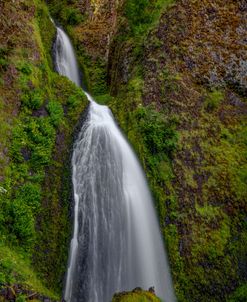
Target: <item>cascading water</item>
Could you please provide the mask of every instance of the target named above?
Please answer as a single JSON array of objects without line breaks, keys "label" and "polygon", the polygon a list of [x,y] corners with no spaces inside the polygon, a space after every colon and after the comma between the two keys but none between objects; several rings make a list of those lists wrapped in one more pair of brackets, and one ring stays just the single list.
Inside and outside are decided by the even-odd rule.
[{"label": "cascading water", "polygon": [[[129,145],[116,124],[110,110],[105,106],[98,105],[86,92],[90,105],[87,118],[75,143],[72,161],[73,172],[74,206],[74,230],[70,248],[70,252],[64,297],[67,302],[109,302],[114,294],[119,291],[130,290],[136,287],[148,288],[154,286],[157,294],[167,302],[174,302],[175,300],[169,269],[155,212],[153,207],[152,200],[145,177],[138,161]],[[55,46],[55,58],[57,70],[60,74],[67,76],[71,80],[80,86],[80,79],[75,55],[69,39],[62,29],[58,28]]]},{"label": "cascading water", "polygon": [[57,34],[55,46],[55,63],[56,69],[58,73],[67,77],[78,86],[80,86],[80,79],[79,70],[76,58],[73,47],[72,46],[68,36],[66,34],[61,28],[57,27]]}]

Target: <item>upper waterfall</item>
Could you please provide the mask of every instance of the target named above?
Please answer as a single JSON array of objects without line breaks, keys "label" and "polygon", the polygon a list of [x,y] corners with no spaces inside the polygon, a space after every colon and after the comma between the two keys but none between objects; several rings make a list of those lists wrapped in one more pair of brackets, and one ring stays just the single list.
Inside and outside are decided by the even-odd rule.
[{"label": "upper waterfall", "polygon": [[[64,297],[67,302],[109,302],[115,292],[129,290],[139,286],[146,289],[154,285],[157,294],[167,302],[172,302],[176,301],[172,284],[169,267],[151,195],[142,169],[134,153],[115,122],[111,112],[108,107],[97,104],[90,95],[86,93],[90,103],[89,111],[75,144],[72,158],[74,203],[74,228],[71,242],[66,283]],[[58,27],[56,45],[56,66],[59,73],[66,76],[78,85],[80,85],[79,73],[73,48],[67,35]]]},{"label": "upper waterfall", "polygon": [[62,75],[66,76],[73,82],[77,85],[80,86],[81,84],[79,70],[74,50],[72,46],[68,36],[66,34],[61,28],[57,27],[57,35],[55,45],[55,64],[57,72]]}]

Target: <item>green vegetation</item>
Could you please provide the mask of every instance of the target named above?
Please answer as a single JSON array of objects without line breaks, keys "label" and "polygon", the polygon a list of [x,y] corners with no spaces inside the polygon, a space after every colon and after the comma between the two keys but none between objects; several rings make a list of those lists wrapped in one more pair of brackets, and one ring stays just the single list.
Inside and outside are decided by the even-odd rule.
[{"label": "green vegetation", "polygon": [[59,126],[59,125],[61,122],[64,115],[64,113],[62,105],[58,102],[54,101],[50,101],[47,106],[47,109],[49,113],[52,123],[55,127]]},{"label": "green vegetation", "polygon": [[50,12],[56,19],[60,19],[61,23],[65,25],[73,26],[77,25],[82,22],[83,22],[83,16],[78,8],[74,6],[75,2],[76,1],[70,1],[66,0],[58,1],[49,0],[47,1],[48,3]]},{"label": "green vegetation", "polygon": [[114,296],[112,302],[161,302],[161,300],[152,293],[148,291],[140,290],[135,290],[132,292],[127,292],[116,294]]},{"label": "green vegetation", "polygon": [[[208,302],[230,301],[237,302],[246,301],[246,250],[247,244],[246,201],[247,192],[246,121],[243,117],[246,107],[245,90],[225,79],[224,60],[230,58],[233,51],[241,50],[241,42],[232,43],[236,33],[241,36],[240,28],[239,3],[235,1],[213,1],[214,10],[206,0],[185,2],[169,0],[146,1],[126,0],[123,6],[118,8],[118,27],[111,41],[108,66],[108,52],[104,52],[109,24],[98,15],[93,19],[82,2],[65,0],[61,1],[47,0],[50,12],[66,29],[72,39],[84,77],[84,84],[100,103],[109,105],[140,159],[146,173],[154,198],[171,265],[175,289],[179,302],[195,301]],[[0,37],[0,135],[1,139],[0,150],[0,281],[1,285],[16,283],[58,299],[61,292],[63,274],[65,270],[70,224],[68,220],[70,191],[69,147],[72,142],[73,129],[87,103],[83,92],[65,78],[52,72],[51,49],[55,31],[50,20],[46,4],[40,0],[25,0],[14,3],[0,3],[0,9],[9,21],[7,28],[3,18],[0,22],[3,33]],[[115,296],[113,301],[158,301],[149,294],[130,293]],[[223,59],[220,68],[210,56],[213,52]],[[225,31],[226,23],[231,42],[224,46],[229,37],[220,38]],[[213,73],[220,80],[214,84],[207,81]],[[25,297],[19,296],[18,301],[24,301]],[[240,61],[241,52],[235,56]],[[18,13],[18,22],[14,22]]]},{"label": "green vegetation", "polygon": [[177,141],[177,135],[175,129],[176,124],[175,124],[170,120],[168,121],[165,117],[165,115],[160,113],[156,111],[154,107],[150,106],[148,107],[138,107],[135,113],[136,115],[135,117],[138,123],[140,134],[143,136],[144,142],[151,154],[156,155],[161,153],[165,153],[170,157],[173,151],[175,150]]},{"label": "green vegetation", "polygon": [[244,302],[246,301],[247,293],[247,284],[245,284],[243,285],[238,288],[237,289],[230,297],[227,301],[230,302]]},{"label": "green vegetation", "polygon": [[223,100],[224,99],[224,95],[223,95],[222,91],[217,90],[213,90],[213,91],[209,93],[205,101],[205,107],[207,110],[212,111],[218,107]]},{"label": "green vegetation", "polygon": [[128,0],[125,2],[124,9],[125,15],[128,20],[128,25],[130,26],[131,34],[135,36],[140,36],[147,33],[150,28],[155,25],[161,15],[162,11],[175,2],[174,0],[160,0],[156,1],[140,0]]},{"label": "green vegetation", "polygon": [[44,99],[42,95],[42,91],[38,90],[40,89],[34,89],[33,91],[29,91],[27,88],[27,91],[22,96],[22,104],[28,108],[29,109],[38,109],[40,108],[42,104]]},{"label": "green vegetation", "polygon": [[83,21],[83,17],[77,9],[70,7],[63,9],[61,15],[65,23],[69,25],[77,25]]},{"label": "green vegetation", "polygon": [[37,276],[34,272],[32,265],[29,258],[27,256],[23,251],[16,249],[14,252],[13,248],[10,248],[0,243],[0,286],[6,285],[17,284],[22,284],[23,286],[27,286],[31,289],[44,294],[54,299],[58,299],[58,296],[55,295],[45,287]]},{"label": "green vegetation", "polygon": [[[173,279],[178,301],[226,301],[230,295],[232,301],[245,300],[246,264],[246,172],[246,121],[241,113],[246,104],[242,94],[237,95],[223,86],[199,83],[194,79],[208,73],[205,69],[200,70],[200,61],[194,67],[197,72],[191,77],[192,71],[184,67],[183,53],[187,52],[187,56],[199,40],[184,42],[184,36],[186,32],[193,36],[196,22],[190,27],[180,21],[186,16],[190,16],[189,9],[180,2],[167,12],[159,25],[150,21],[150,16],[144,17],[150,11],[147,7],[153,3],[143,1],[126,3],[125,12],[132,32],[128,34],[122,27],[116,39],[118,47],[112,65],[111,90],[116,97],[108,103],[137,153],[144,167],[155,201],[171,264]],[[128,71],[129,81],[124,84],[114,68],[118,68],[121,55],[131,63]],[[199,17],[196,14],[202,5],[199,0],[190,4],[195,14],[195,20]],[[144,15],[138,16],[137,11],[142,8]],[[205,55],[203,48],[198,54]],[[132,54],[128,52],[132,43]],[[207,8],[206,0],[203,7]],[[178,19],[177,12],[181,12]],[[200,27],[196,33],[200,34]],[[191,22],[191,18],[185,22]],[[148,37],[144,34],[149,32]]]},{"label": "green vegetation", "polygon": [[96,96],[95,95],[95,99],[97,103],[104,105],[106,105],[111,102],[114,98],[109,94],[101,94]]},{"label": "green vegetation", "polygon": [[[12,47],[6,46],[1,49],[1,60],[0,75],[2,79],[0,86],[1,97],[0,101],[1,111],[0,115],[1,131],[1,144],[5,153],[6,161],[2,160],[1,165],[5,168],[1,170],[0,199],[0,233],[1,237],[0,246],[0,286],[10,286],[14,284],[20,284],[23,288],[35,291],[58,300],[61,293],[61,289],[67,258],[68,239],[70,235],[70,225],[67,218],[69,214],[70,182],[69,165],[70,151],[69,147],[72,143],[75,126],[87,103],[84,93],[67,79],[54,73],[51,55],[52,44],[55,34],[55,30],[50,20],[46,4],[39,0],[25,0],[13,7],[11,3],[5,3],[4,8],[5,18],[9,17],[12,30],[12,42],[17,44]],[[12,15],[16,8],[22,24],[21,33],[19,27],[15,28],[15,24]],[[25,301],[25,296],[19,295],[16,301]],[[1,19],[0,26],[5,26],[5,21]],[[8,99],[8,106],[5,107],[5,99]],[[12,66],[10,72],[7,66]],[[5,80],[10,77],[11,82]]]}]

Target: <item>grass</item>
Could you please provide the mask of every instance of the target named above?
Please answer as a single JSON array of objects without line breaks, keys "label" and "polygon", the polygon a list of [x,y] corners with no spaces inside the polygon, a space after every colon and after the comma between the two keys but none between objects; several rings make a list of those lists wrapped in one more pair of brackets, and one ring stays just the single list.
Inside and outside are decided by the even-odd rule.
[{"label": "grass", "polygon": [[14,249],[5,245],[4,246],[1,242],[0,247],[0,265],[1,269],[0,278],[0,285],[9,284],[21,284],[26,288],[52,298],[53,299],[57,300],[60,298],[52,292],[47,289],[40,280],[37,276],[37,274],[33,271],[33,267],[28,256],[20,250]]}]

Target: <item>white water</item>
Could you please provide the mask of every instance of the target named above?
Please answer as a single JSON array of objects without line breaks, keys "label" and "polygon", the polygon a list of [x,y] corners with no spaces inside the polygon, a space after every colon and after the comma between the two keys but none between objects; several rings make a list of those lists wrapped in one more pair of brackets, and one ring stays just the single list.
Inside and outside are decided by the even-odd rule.
[{"label": "white water", "polygon": [[[170,273],[152,200],[144,174],[137,159],[129,145],[116,124],[110,110],[105,106],[98,105],[87,92],[86,94],[90,103],[87,118],[75,143],[72,160],[74,197],[74,226],[73,237],[71,241],[70,252],[64,297],[67,302],[109,302],[115,292],[126,290],[131,290],[136,287],[148,288],[154,286],[157,294],[167,302],[172,302],[176,301],[174,294]],[[68,37],[59,27],[56,44],[56,66],[59,73],[66,76],[80,86],[80,79],[75,55]]]},{"label": "white water", "polygon": [[79,70],[74,50],[68,37],[64,31],[61,28],[57,27],[56,47],[55,48],[55,61],[57,72],[62,75],[67,77],[73,82],[77,85],[80,86],[80,81]]}]

